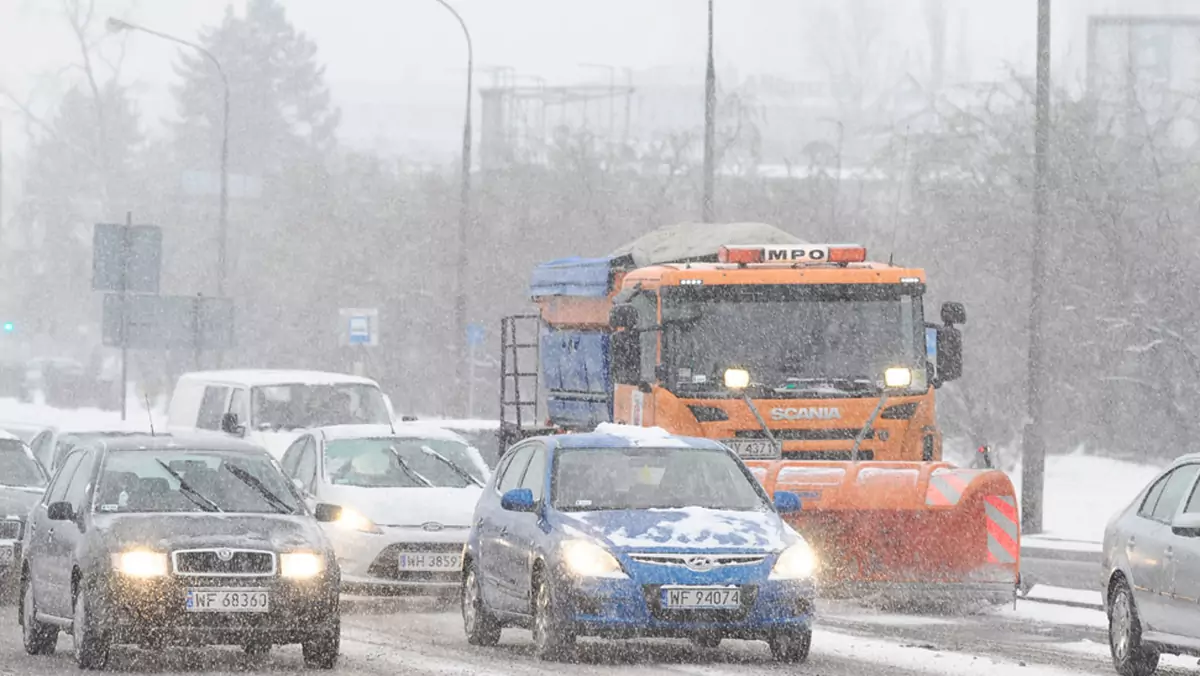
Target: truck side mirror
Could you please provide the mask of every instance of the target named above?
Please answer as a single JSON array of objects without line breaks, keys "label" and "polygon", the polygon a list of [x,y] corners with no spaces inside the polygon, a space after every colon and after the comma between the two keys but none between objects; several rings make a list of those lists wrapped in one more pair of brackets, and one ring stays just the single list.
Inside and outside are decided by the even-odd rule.
[{"label": "truck side mirror", "polygon": [[240,425],[237,413],[226,413],[222,416],[221,423],[221,427],[222,431],[230,435],[241,436],[244,434],[245,428]]},{"label": "truck side mirror", "polygon": [[944,302],[941,308],[941,318],[944,325],[951,326],[965,324],[967,320],[964,304],[957,302]]},{"label": "truck side mirror", "polygon": [[612,378],[615,384],[638,384],[641,379],[641,347],[639,334],[634,331],[626,329],[612,334],[611,367]]},{"label": "truck side mirror", "polygon": [[639,317],[636,308],[628,304],[617,304],[610,310],[609,323],[611,328],[631,331],[637,328]]},{"label": "truck side mirror", "polygon": [[937,369],[936,369],[938,384],[956,380],[962,376],[962,332],[951,326],[945,326],[937,328]]}]

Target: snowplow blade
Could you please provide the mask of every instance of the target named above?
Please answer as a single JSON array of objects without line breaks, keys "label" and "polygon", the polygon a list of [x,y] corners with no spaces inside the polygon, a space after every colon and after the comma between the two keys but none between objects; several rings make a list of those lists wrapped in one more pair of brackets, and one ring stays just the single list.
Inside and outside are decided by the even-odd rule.
[{"label": "snowplow blade", "polygon": [[1009,478],[999,470],[960,469],[946,463],[894,462],[811,462],[778,461],[747,463],[771,495],[777,490],[794,491],[802,500],[802,510],[787,519],[816,548],[821,564],[819,581],[824,594],[856,597],[882,596],[921,601],[949,600],[1003,602],[1012,598],[1019,581],[1020,532],[1015,492]]}]

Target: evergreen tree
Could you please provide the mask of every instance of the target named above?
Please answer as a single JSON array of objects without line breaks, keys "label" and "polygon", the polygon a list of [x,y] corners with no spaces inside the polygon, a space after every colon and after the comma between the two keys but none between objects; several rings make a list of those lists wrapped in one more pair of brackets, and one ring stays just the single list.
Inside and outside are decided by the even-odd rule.
[{"label": "evergreen tree", "polygon": [[[330,93],[324,81],[324,67],[316,63],[316,43],[292,26],[278,0],[249,0],[244,17],[228,8],[220,25],[202,31],[198,42],[219,61],[228,79],[230,91],[229,137],[230,171],[255,175],[278,173],[296,163],[323,163],[335,146],[335,132],[341,115],[332,105]],[[188,162],[214,167],[222,134],[223,84],[215,66],[202,54],[182,49],[176,71],[183,81],[175,90],[181,122],[177,135],[183,159]]]}]

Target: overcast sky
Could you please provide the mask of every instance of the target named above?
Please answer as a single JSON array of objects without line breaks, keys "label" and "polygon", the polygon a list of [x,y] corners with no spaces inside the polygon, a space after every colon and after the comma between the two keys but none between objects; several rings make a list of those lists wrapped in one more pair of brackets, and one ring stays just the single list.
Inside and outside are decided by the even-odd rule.
[{"label": "overcast sky", "polygon": [[[452,155],[456,149],[465,64],[464,42],[456,22],[433,0],[284,0],[293,23],[317,42],[336,103],[344,110],[343,138],[355,146],[383,142],[394,150]],[[505,66],[561,84],[606,80],[604,71],[579,67],[583,62],[642,68],[702,64],[705,36],[705,0],[451,0],[467,21],[474,37],[478,84],[488,83],[487,66]],[[814,48],[843,37],[848,26],[817,24],[813,7],[853,5],[857,0],[717,0],[716,40],[719,65],[743,75],[770,73],[797,80],[825,77]],[[0,86],[44,111],[55,102],[70,75],[56,74],[79,57],[61,10],[61,0],[0,0]],[[1002,78],[1008,63],[1031,73],[1035,40],[1036,0],[942,0],[951,12],[950,49],[967,49],[970,59],[953,59],[968,80]],[[1196,4],[1185,0],[1055,0],[1054,34],[1057,75],[1075,79],[1081,75],[1086,14],[1118,11],[1181,12]],[[121,79],[134,86],[149,130],[174,112],[168,91],[177,47],[146,35],[130,35]],[[241,10],[242,0],[96,0],[98,15],[114,15],[192,40],[201,26],[218,22],[227,3]],[[886,43],[878,49],[880,62],[908,59],[919,62],[927,41],[922,14],[928,0],[876,0],[875,5],[888,8]],[[0,121],[7,123],[4,138],[10,150],[20,151],[24,134],[19,113],[0,100]]]}]

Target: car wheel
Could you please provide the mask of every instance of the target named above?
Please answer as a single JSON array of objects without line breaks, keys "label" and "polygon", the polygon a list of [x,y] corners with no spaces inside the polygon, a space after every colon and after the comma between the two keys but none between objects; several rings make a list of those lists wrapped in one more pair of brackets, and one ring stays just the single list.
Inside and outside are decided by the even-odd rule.
[{"label": "car wheel", "polygon": [[548,576],[544,573],[535,576],[533,620],[533,637],[536,655],[543,660],[561,660],[574,645],[575,637],[563,605]]},{"label": "car wheel", "polygon": [[305,664],[308,668],[331,669],[336,667],[337,662],[340,651],[340,620],[334,622],[334,627],[302,643],[302,651]]},{"label": "car wheel", "polygon": [[1124,580],[1119,580],[1113,590],[1109,605],[1109,630],[1110,648],[1115,669],[1121,676],[1148,676],[1156,671],[1159,660],[1159,653],[1142,644],[1141,635],[1142,630],[1130,588]]},{"label": "car wheel", "polygon": [[712,650],[718,648],[722,642],[722,637],[717,635],[709,634],[701,634],[703,635],[694,636],[690,639],[693,645],[698,648],[708,650]]},{"label": "car wheel", "polygon": [[500,624],[487,608],[484,603],[481,591],[481,584],[474,564],[469,564],[463,580],[461,606],[465,633],[469,644],[483,646],[493,646],[498,643],[501,633]]},{"label": "car wheel", "polygon": [[56,626],[40,622],[36,618],[36,606],[34,598],[32,584],[27,575],[22,577],[21,583],[22,595],[21,604],[19,608],[19,620],[23,630],[23,641],[26,652],[31,655],[50,655],[55,652],[59,630]]},{"label": "car wheel", "polygon": [[75,659],[79,668],[87,670],[100,670],[106,667],[109,655],[109,639],[90,616],[89,605],[86,591],[81,584],[75,595],[72,627]]},{"label": "car wheel", "polygon": [[811,645],[812,635],[811,628],[806,630],[783,633],[770,638],[768,642],[773,657],[776,661],[790,663],[801,663],[807,660]]}]

